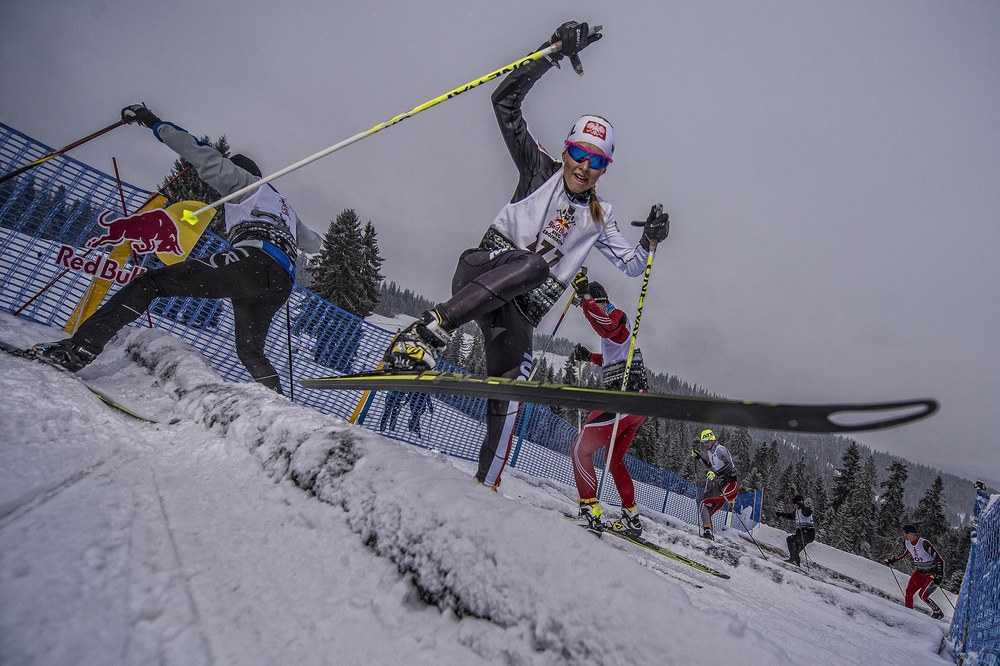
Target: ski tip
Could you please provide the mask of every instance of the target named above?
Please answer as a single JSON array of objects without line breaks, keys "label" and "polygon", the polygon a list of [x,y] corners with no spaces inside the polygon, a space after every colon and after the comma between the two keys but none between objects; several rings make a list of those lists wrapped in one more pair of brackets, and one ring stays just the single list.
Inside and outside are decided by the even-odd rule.
[{"label": "ski tip", "polygon": [[[931,416],[940,410],[940,404],[935,400],[930,398],[869,405],[843,405],[831,410],[826,417],[832,427],[830,432],[850,432],[885,429],[911,423]],[[873,414],[879,414],[879,418],[873,418]],[[794,427],[795,422],[791,420],[790,425]]]}]

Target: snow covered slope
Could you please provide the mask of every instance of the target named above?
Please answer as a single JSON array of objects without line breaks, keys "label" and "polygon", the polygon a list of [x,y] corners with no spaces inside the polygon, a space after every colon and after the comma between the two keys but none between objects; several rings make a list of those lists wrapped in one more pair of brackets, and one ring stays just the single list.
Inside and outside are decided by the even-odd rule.
[{"label": "snow covered slope", "polygon": [[[256,385],[224,383],[190,346],[160,331],[130,330],[82,374],[161,423],[141,423],[105,406],[74,378],[36,363],[0,353],[0,457],[0,663],[468,664],[473,663],[556,664],[726,663],[765,664],[947,664],[936,652],[945,624],[902,607],[888,568],[814,544],[807,551],[818,564],[800,573],[727,530],[716,545],[701,541],[686,524],[665,518],[647,519],[649,539],[731,574],[731,580],[718,579],[608,536],[600,540],[561,517],[573,508],[574,489],[509,471],[499,494],[475,485],[470,464],[391,441],[290,402]],[[58,332],[1,315],[0,338],[21,345],[61,337]],[[783,533],[761,527],[754,534],[766,544],[783,545]]]}]

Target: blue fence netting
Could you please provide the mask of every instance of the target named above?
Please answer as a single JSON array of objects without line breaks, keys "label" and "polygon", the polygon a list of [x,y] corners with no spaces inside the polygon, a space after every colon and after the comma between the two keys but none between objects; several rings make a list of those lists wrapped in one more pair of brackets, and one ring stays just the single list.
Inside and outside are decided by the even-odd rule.
[{"label": "blue fence netting", "polygon": [[991,666],[1000,666],[1000,500],[1000,496],[990,496],[983,486],[977,484],[977,498],[973,513],[972,540],[968,561],[948,638],[955,663],[968,665]]},{"label": "blue fence netting", "polygon": [[[116,179],[68,156],[61,156],[0,184],[0,309],[42,324],[63,327],[90,284],[89,274],[65,270],[54,262],[61,246],[83,249],[87,240],[99,235],[98,217],[103,211],[123,212]],[[278,314],[264,350],[288,385],[288,376],[299,378],[336,375],[373,370],[393,334],[347,312],[296,284],[289,300],[291,351],[289,355],[285,316]],[[477,460],[485,429],[485,401],[474,398],[438,395],[423,397],[378,392],[358,424],[392,438],[468,460]],[[158,299],[150,308],[151,325],[178,336],[200,351],[222,377],[230,381],[251,381],[233,347],[233,317],[228,301],[185,298]],[[522,412],[514,432],[521,432],[521,419],[530,416],[515,467],[523,472],[571,485],[575,484],[568,455],[578,429],[542,405]],[[700,487],[683,477],[627,455],[626,463],[635,481],[637,501],[649,510],[666,513],[694,524],[700,523],[695,502]],[[50,148],[0,122],[0,174],[54,152]],[[323,391],[294,387],[295,402],[347,420],[358,405],[361,391]],[[759,522],[761,498],[759,491],[740,494],[734,508],[749,529]],[[121,189],[127,211],[134,212],[152,193],[124,183]],[[225,240],[207,232],[192,252],[195,257],[229,248]],[[726,510],[715,515],[716,526],[741,523]],[[608,484],[605,497],[610,505],[620,503],[613,484]],[[152,254],[142,264],[149,270],[161,265]],[[602,471],[605,463],[600,452],[595,455],[595,466]],[[463,372],[461,368],[442,362],[443,370]],[[133,323],[134,327],[148,325],[146,316]],[[91,250],[91,258],[107,252]]]}]

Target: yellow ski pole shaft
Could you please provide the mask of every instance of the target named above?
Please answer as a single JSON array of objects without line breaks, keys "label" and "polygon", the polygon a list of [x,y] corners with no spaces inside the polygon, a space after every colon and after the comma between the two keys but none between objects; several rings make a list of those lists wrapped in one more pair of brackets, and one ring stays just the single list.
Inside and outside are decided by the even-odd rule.
[{"label": "yellow ski pole shaft", "polygon": [[[649,254],[647,260],[639,299],[622,381],[621,390],[625,391],[627,387],[639,329],[656,249],[657,241],[650,241]],[[603,491],[608,473],[619,426],[621,414],[616,414],[611,436],[607,449],[604,468],[598,491],[598,501],[600,502],[603,495]],[[657,204],[658,209],[662,212],[662,204]]]},{"label": "yellow ski pole shaft", "polygon": [[[561,47],[561,42],[557,42],[549,46],[524,57],[421,104],[404,113],[398,115],[367,130],[357,134],[278,171],[194,212],[185,211],[182,218],[187,221],[195,220],[198,215],[229,201],[242,196],[265,184],[305,166],[328,155],[439,104],[501,76],[558,51]],[[595,26],[591,31],[591,37],[600,32],[602,26]]]}]

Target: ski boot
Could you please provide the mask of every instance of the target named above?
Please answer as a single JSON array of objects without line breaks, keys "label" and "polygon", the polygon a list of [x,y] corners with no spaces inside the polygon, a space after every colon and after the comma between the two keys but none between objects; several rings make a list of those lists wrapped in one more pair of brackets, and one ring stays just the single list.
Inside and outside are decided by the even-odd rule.
[{"label": "ski boot", "polygon": [[934,619],[942,619],[944,616],[944,614],[940,607],[936,608],[931,614],[931,618]]},{"label": "ski boot", "polygon": [[701,536],[706,539],[714,541],[715,540],[713,532],[710,527],[704,527]]},{"label": "ski boot", "polygon": [[498,489],[500,485],[500,480],[494,485],[488,485],[486,484],[476,476],[474,478],[477,485],[485,488],[494,492],[498,492]]},{"label": "ski boot", "polygon": [[610,527],[602,521],[603,512],[596,498],[579,500],[579,522],[589,530],[599,535],[604,531]]},{"label": "ski boot", "polygon": [[74,344],[70,337],[56,342],[48,343],[41,343],[32,347],[32,351],[37,359],[72,373],[77,372],[93,361],[97,357],[96,353],[79,344]]},{"label": "ski boot", "polygon": [[443,326],[435,311],[429,311],[422,314],[421,317],[396,334],[383,357],[383,362],[387,371],[415,371],[419,372],[432,369],[436,366],[435,354],[443,350],[449,341],[451,335]]},{"label": "ski boot", "polygon": [[634,506],[630,508],[623,508],[621,518],[613,523],[611,527],[613,531],[621,533],[629,537],[636,538],[641,537],[643,529],[639,516],[638,507]]}]

